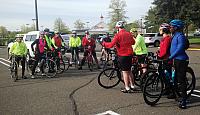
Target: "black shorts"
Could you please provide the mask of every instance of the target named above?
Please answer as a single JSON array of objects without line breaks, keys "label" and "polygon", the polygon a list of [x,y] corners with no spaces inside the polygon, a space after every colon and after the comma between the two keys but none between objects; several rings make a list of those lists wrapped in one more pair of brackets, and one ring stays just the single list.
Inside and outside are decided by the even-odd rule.
[{"label": "black shorts", "polygon": [[145,62],[146,54],[141,54],[143,55],[137,55],[138,59],[138,63],[141,64],[145,64]]},{"label": "black shorts", "polygon": [[132,56],[119,56],[118,59],[119,63],[119,67],[120,67],[122,71],[131,71],[132,61]]}]

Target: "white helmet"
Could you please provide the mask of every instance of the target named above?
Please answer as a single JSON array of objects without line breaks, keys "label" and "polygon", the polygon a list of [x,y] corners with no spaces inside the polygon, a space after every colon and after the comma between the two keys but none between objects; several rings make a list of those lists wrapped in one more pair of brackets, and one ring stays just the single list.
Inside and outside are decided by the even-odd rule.
[{"label": "white helmet", "polygon": [[117,22],[115,27],[118,28],[124,28],[125,22],[123,21],[119,21]]}]

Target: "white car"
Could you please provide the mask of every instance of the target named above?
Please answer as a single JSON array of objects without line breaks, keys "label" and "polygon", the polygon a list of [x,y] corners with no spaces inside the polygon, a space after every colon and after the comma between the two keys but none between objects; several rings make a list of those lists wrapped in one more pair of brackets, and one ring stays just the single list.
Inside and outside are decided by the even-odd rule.
[{"label": "white car", "polygon": [[32,57],[34,57],[34,54],[31,48],[31,44],[37,39],[39,38],[40,32],[41,31],[30,31],[32,32],[28,32],[28,33],[24,35],[23,40],[27,47],[30,55]]},{"label": "white car", "polygon": [[145,39],[145,43],[147,46],[152,45],[156,46],[154,47],[159,47],[161,39],[162,39],[162,35],[159,33],[147,33],[143,34],[143,35]]}]

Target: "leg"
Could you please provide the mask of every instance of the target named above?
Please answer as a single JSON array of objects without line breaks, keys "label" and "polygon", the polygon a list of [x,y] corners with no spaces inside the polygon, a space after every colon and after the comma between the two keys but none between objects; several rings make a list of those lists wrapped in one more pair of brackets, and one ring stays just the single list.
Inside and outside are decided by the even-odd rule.
[{"label": "leg", "polygon": [[74,61],[74,49],[75,51],[74,47],[71,47],[71,49],[72,61]]},{"label": "leg", "polygon": [[24,73],[25,75],[25,59],[26,61],[25,57],[22,57],[21,61],[22,69],[22,78],[25,78]]}]

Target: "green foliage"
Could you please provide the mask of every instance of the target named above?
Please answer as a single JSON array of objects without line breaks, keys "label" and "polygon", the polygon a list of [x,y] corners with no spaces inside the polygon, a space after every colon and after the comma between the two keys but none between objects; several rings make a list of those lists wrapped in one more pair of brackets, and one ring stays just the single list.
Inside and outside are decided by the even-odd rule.
[{"label": "green foliage", "polygon": [[161,23],[165,22],[168,23],[173,19],[179,19],[183,20],[186,24],[186,26],[191,25],[189,24],[194,24],[194,26],[200,28],[200,0],[154,0],[153,5],[155,6],[148,11],[148,15],[145,18],[146,21],[145,24],[147,28],[151,26],[158,27]]},{"label": "green foliage", "polygon": [[7,27],[1,26],[0,27],[0,38],[2,38],[6,37],[6,36],[8,33],[7,29],[5,28]]},{"label": "green foliage", "polygon": [[139,21],[135,21],[131,23],[125,25],[125,29],[128,31],[129,31],[133,28],[139,28],[140,26]]},{"label": "green foliage", "polygon": [[111,11],[110,10],[109,15],[110,21],[108,25],[109,25],[109,29],[112,30],[114,29],[116,22],[122,20],[122,21],[126,21],[127,17],[125,15],[126,11],[125,10],[126,4],[125,0],[111,0],[111,2],[109,6],[109,8]]},{"label": "green foliage", "polygon": [[86,28],[84,27],[85,23],[84,23],[79,19],[80,20],[76,20],[74,23],[74,28],[78,29],[79,30]]},{"label": "green foliage", "polygon": [[60,31],[58,32],[68,33],[69,31],[69,29],[66,25],[62,20],[61,18],[57,18],[54,23],[54,31]]}]

